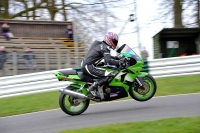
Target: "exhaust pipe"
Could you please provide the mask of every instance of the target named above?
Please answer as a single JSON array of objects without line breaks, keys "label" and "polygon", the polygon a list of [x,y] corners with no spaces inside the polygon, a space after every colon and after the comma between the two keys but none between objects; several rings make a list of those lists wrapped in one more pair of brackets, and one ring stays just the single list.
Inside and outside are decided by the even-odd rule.
[{"label": "exhaust pipe", "polygon": [[61,93],[69,95],[77,98],[84,99],[90,99],[88,97],[81,93],[76,92],[66,89],[60,89],[60,91]]}]

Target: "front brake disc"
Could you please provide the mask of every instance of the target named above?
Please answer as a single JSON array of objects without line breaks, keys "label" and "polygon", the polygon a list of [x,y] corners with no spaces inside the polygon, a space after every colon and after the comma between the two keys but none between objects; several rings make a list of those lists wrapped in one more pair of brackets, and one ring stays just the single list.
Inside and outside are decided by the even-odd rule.
[{"label": "front brake disc", "polygon": [[143,95],[147,94],[150,90],[150,85],[146,82],[144,82],[144,86],[142,87],[138,87],[137,92],[142,95]]}]

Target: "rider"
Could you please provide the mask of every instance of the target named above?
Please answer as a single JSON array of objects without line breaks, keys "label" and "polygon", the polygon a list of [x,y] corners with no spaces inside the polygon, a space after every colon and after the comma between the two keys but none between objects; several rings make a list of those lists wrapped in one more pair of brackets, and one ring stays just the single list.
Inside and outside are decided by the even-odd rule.
[{"label": "rider", "polygon": [[110,56],[110,51],[112,47],[113,51],[117,46],[118,42],[118,36],[117,34],[112,32],[108,32],[105,36],[103,41],[94,41],[84,58],[81,64],[82,71],[83,73],[91,75],[91,76],[99,78],[96,82],[95,82],[88,88],[88,92],[94,96],[94,97],[98,97],[95,90],[97,89],[97,87],[107,83],[113,79],[114,75],[114,74],[109,72],[106,70],[96,67],[97,64],[103,59],[104,59],[106,65],[114,65],[118,66],[124,63],[124,60],[122,59],[120,60],[119,58]]}]

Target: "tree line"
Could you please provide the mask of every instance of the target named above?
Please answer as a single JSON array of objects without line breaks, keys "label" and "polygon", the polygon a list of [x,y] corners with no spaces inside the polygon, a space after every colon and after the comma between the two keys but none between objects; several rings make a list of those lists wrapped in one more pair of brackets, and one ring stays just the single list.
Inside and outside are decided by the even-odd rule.
[{"label": "tree line", "polygon": [[159,9],[159,13],[157,14],[160,19],[164,19],[162,20],[165,21],[169,19],[172,19],[173,25],[173,27],[177,28],[190,27],[200,27],[200,1],[198,0],[161,0],[163,1],[158,0],[156,1],[159,1],[159,6],[158,4]]},{"label": "tree line", "polygon": [[[97,1],[91,0],[84,0],[87,2],[78,3],[80,2],[71,2],[68,0],[0,0],[0,18],[7,19],[12,19],[16,18],[21,17],[28,20],[30,19],[35,20],[39,18],[41,20],[55,20],[56,16],[57,15],[61,16],[63,21],[67,21],[69,15],[75,14],[79,14],[81,18],[91,22],[96,23],[95,17],[103,17],[105,14],[104,8],[98,8],[104,4],[109,4],[114,6],[119,5],[123,3],[123,1],[113,0],[106,0],[108,1],[102,0]],[[154,0],[159,2],[158,6],[159,8],[159,13],[156,13],[155,16],[158,19],[162,19],[164,20],[168,19],[172,19],[173,27],[186,27],[191,26],[196,27],[200,27],[200,0]],[[109,17],[112,17],[116,19],[116,16],[112,13],[108,11],[107,13]],[[116,2],[116,5],[112,4]],[[188,8],[190,10],[188,13]]]}]

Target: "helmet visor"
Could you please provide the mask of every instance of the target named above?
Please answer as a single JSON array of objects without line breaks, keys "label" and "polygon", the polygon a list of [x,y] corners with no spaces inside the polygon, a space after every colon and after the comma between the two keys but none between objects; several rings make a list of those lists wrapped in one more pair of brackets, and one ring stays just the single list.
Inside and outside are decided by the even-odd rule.
[{"label": "helmet visor", "polygon": [[115,46],[116,47],[118,43],[118,40],[114,39],[113,38],[113,42]]}]

